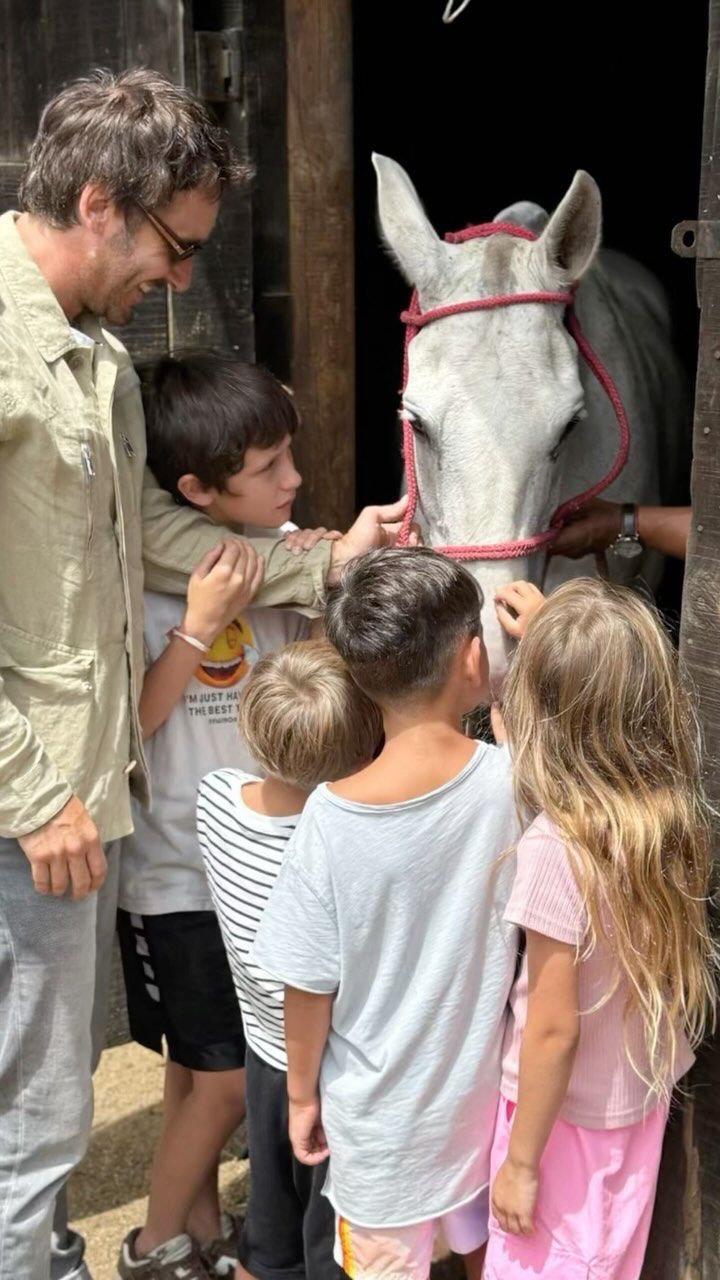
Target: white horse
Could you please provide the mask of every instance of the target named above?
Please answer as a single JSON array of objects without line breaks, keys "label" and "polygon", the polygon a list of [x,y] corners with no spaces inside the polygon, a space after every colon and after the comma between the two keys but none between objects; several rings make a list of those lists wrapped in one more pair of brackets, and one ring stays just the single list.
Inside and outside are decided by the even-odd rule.
[{"label": "white horse", "polygon": [[[617,452],[617,422],[607,397],[587,370],[563,321],[563,306],[531,303],[451,315],[420,329],[409,345],[409,371],[403,399],[404,414],[412,422],[422,527],[429,546],[506,543],[542,532],[560,503],[585,491],[608,471]],[[421,312],[457,302],[518,293],[566,291],[578,281],[575,311],[586,338],[615,381],[629,420],[632,441],[627,465],[606,494],[615,500],[654,503],[671,496],[662,478],[677,476],[686,439],[687,409],[684,377],[672,347],[667,303],[659,283],[639,263],[600,247],[602,200],[593,178],[580,171],[552,217],[534,204],[519,203],[496,217],[540,233],[534,242],[501,233],[456,244],[445,243],[433,231],[407,173],[393,159],[374,155],[382,235],[408,282],[416,287]],[[503,677],[508,651],[494,614],[493,591],[511,578],[527,578],[551,588],[567,578],[595,572],[595,560],[573,561],[539,552],[522,558],[469,563],[484,592],[483,627],[494,676]],[[658,583],[660,559],[644,554],[640,572],[651,587]]]}]

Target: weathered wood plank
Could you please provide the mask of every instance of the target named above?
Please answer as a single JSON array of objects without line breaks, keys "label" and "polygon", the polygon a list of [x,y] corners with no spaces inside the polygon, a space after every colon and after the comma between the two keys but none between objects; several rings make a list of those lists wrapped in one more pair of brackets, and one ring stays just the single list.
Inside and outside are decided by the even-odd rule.
[{"label": "weathered wood plank", "polygon": [[255,168],[253,187],[253,285],[256,357],[285,382],[291,379],[291,306],[289,272],[288,177],[286,124],[287,110],[286,55],[284,24],[284,0],[252,0],[246,7],[246,81],[248,105],[249,146]]},{"label": "weathered wood plank", "polygon": [[193,7],[173,0],[145,0],[141,3],[131,1],[122,5],[124,32],[124,42],[121,52],[123,66],[147,66],[161,72],[176,82],[182,83],[184,74],[183,59],[184,29],[188,11]]},{"label": "weathered wood plank", "polygon": [[[31,0],[18,11],[3,14],[1,49],[5,108],[0,116],[0,201],[3,209],[16,206],[16,193],[22,162],[31,143],[44,102],[63,84],[100,65],[116,71],[126,66],[149,64],[175,78],[181,77],[183,7],[169,0],[149,0],[144,4],[119,5],[88,0],[79,0],[71,6]],[[168,299],[163,291],[147,300],[120,335],[137,360],[157,355],[168,349]]]},{"label": "weathered wood plank", "polygon": [[35,135],[40,108],[64,82],[87,73],[92,67],[103,66],[118,71],[123,64],[126,44],[124,19],[128,6],[94,0],[77,0],[71,5],[49,4],[42,0],[25,0],[21,6],[6,0],[2,17],[1,69],[3,89],[3,109],[0,115],[0,155],[4,159],[22,159]]},{"label": "weathered wood plank", "polygon": [[27,0],[17,8],[5,0],[0,48],[0,72],[5,90],[0,118],[0,154],[5,159],[23,158],[35,134],[39,113],[43,105],[62,84],[99,66],[117,71],[126,66],[150,65],[175,79],[181,79],[183,8],[172,0],[156,0],[120,5],[110,0],[103,4],[93,0],[76,0],[71,6],[47,3],[42,0]]},{"label": "weathered wood plank", "polygon": [[[720,584],[720,260],[698,261],[698,280],[701,310],[691,487],[693,515],[685,575],[681,629],[681,658],[697,695],[705,742],[705,780],[710,802],[716,813],[720,804],[720,636],[719,618]],[[645,1280],[716,1280],[720,1272],[720,1044],[717,1039],[703,1048],[690,1079],[690,1095],[681,1117],[668,1135],[645,1271]],[[700,220],[715,219],[720,191],[720,120],[718,98],[720,55],[720,0],[711,0],[699,211]],[[720,831],[715,827],[715,858],[720,857]]]},{"label": "weathered wood plank", "polygon": [[136,307],[132,322],[116,330],[118,338],[124,343],[135,362],[159,357],[168,350],[168,305],[166,288],[161,288],[154,291]]},{"label": "weathered wood plank", "polygon": [[[694,1196],[686,1206],[684,1191],[686,1185],[691,1188],[685,1148],[691,1129],[691,1111],[678,1107],[673,1114],[666,1133],[654,1216],[643,1271],[643,1280],[660,1280],[665,1277],[674,1280],[684,1275],[683,1269],[689,1237],[689,1222],[700,1215],[693,1213]],[[692,1271],[684,1280],[691,1280]]]},{"label": "weathered wood plank", "polygon": [[0,160],[0,214],[9,209],[17,209],[18,202],[17,197],[17,190],[24,166],[20,163],[5,163]]},{"label": "weathered wood plank", "polygon": [[297,449],[299,467],[305,481],[298,507],[299,521],[346,527],[354,512],[354,328],[351,15],[350,0],[286,0],[290,241],[290,272],[293,313],[292,381],[304,422]]},{"label": "weathered wood plank", "polygon": [[[192,286],[185,294],[170,294],[168,302],[169,329],[168,346],[170,350],[201,346],[235,350],[242,359],[254,360],[254,331],[252,281],[252,224],[251,191],[250,187],[226,192],[221,202],[217,225],[212,237],[194,261]],[[246,126],[239,112],[234,114],[233,140],[243,156],[247,159]]]}]

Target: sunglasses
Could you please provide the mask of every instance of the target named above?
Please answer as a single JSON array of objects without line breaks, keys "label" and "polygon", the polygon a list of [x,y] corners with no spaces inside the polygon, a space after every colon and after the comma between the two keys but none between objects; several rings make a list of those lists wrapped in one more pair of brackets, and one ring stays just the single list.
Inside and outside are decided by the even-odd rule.
[{"label": "sunglasses", "polygon": [[158,216],[143,205],[140,201],[136,200],[136,205],[172,251],[178,261],[185,261],[193,256],[203,248],[203,242],[184,241],[178,238],[174,233]]}]

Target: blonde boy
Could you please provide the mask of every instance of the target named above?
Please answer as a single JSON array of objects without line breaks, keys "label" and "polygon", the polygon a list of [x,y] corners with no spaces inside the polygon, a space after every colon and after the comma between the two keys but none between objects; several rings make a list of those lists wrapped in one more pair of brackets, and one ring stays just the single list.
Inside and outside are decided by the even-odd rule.
[{"label": "blonde boy", "polygon": [[352,680],[336,651],[323,640],[292,644],[258,662],[245,687],[239,712],[242,739],[267,777],[263,781],[235,767],[218,770],[203,779],[198,796],[198,833],[208,879],[243,1017],[247,1045],[246,1058],[247,1120],[251,1167],[251,1192],[240,1249],[239,1277],[274,1280],[311,1275],[314,1280],[336,1280],[341,1273],[333,1259],[333,1213],[328,1201],[319,1196],[326,1170],[308,1167],[294,1159],[288,1136],[287,1067],[283,1021],[283,985],[263,972],[250,958],[253,941],[286,851],[310,792],[323,780],[347,775],[369,762],[378,745],[382,729],[379,712]]}]

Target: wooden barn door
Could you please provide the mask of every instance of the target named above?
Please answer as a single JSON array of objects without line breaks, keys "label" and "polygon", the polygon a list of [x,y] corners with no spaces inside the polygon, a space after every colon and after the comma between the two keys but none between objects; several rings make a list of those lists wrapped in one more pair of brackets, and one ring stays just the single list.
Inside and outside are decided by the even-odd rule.
[{"label": "wooden barn door", "polygon": [[[116,71],[141,64],[161,71],[177,82],[185,82],[211,104],[242,154],[247,155],[248,136],[243,48],[243,0],[199,0],[193,5],[174,0],[145,0],[119,5],[116,0],[49,0],[26,0],[21,4],[4,4],[0,16],[0,63],[3,91],[3,109],[0,113],[0,212],[15,206],[19,176],[44,103],[64,83],[99,66]],[[217,229],[208,246],[195,261],[192,287],[185,295],[156,291],[136,310],[136,318],[120,335],[136,359],[189,346],[218,346],[236,350],[245,358],[253,358],[251,195],[248,191],[228,193],[222,204]]]},{"label": "wooden barn door", "polygon": [[[681,658],[697,692],[705,742],[706,784],[711,805],[720,814],[720,216],[720,0],[711,0],[698,220],[678,225],[673,234],[673,249],[682,256],[695,258],[700,319],[691,483],[693,515],[685,575],[681,632]],[[643,1280],[717,1280],[720,1275],[720,1035],[701,1051],[692,1075],[689,1097],[675,1117],[668,1134],[649,1249]],[[720,826],[715,822],[715,863],[720,857]]]},{"label": "wooden barn door", "polygon": [[0,78],[4,105],[0,117],[0,212],[16,205],[17,182],[44,103],[61,85],[99,65],[114,70],[140,65],[150,66],[195,89],[208,102],[256,173],[247,190],[225,194],[215,234],[195,263],[192,287],[185,295],[155,292],[136,311],[136,319],[119,334],[136,360],[194,345],[235,349],[242,358],[257,359],[294,386],[303,421],[296,451],[305,482],[297,503],[296,520],[344,528],[354,515],[354,347],[351,68],[351,0],[98,0],[26,0],[0,8]]}]

